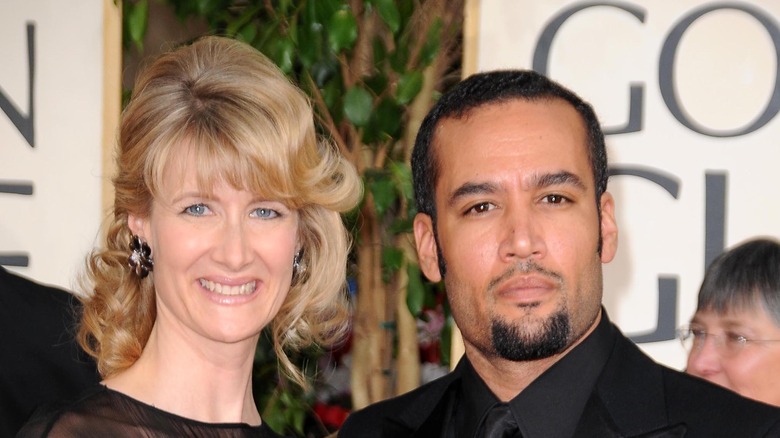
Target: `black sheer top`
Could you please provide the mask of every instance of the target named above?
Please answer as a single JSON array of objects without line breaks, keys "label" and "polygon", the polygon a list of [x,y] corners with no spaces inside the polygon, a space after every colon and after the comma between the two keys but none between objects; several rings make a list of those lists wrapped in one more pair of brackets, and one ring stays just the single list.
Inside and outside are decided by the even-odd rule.
[{"label": "black sheer top", "polygon": [[245,437],[280,438],[265,422],[259,426],[252,426],[242,423],[205,423],[178,416],[159,409],[101,385],[83,394],[81,398],[73,403],[38,410],[17,435],[22,438],[41,437],[188,437],[214,437],[241,438]]}]

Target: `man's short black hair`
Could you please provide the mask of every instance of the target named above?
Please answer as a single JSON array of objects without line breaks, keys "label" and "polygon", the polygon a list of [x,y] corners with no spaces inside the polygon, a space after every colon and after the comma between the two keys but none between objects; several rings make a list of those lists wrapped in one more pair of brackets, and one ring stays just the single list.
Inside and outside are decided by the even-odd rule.
[{"label": "man's short black hair", "polygon": [[591,106],[570,90],[538,73],[530,70],[502,70],[475,74],[462,81],[442,96],[424,119],[418,132],[411,160],[416,204],[418,212],[429,215],[436,226],[435,187],[439,174],[439,163],[436,150],[433,146],[435,132],[440,121],[449,118],[459,119],[466,116],[475,109],[487,105],[508,102],[515,100],[536,101],[550,100],[558,98],[570,103],[582,117],[588,132],[588,154],[594,179],[597,208],[600,207],[600,197],[606,190],[608,177],[607,156],[603,134],[598,120]]}]

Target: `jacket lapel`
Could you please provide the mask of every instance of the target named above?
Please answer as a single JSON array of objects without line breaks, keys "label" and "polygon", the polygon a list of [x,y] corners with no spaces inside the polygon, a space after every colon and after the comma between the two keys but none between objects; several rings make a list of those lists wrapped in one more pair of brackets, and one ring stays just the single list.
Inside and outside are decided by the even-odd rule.
[{"label": "jacket lapel", "polygon": [[683,438],[688,428],[683,424],[679,424],[644,432],[638,435],[625,435],[620,433],[617,426],[599,397],[595,394],[590,398],[580,419],[575,436],[592,436],[602,438]]},{"label": "jacket lapel", "polygon": [[621,437],[628,438],[664,438],[683,437],[688,429],[684,424],[669,425],[664,390],[664,382],[661,368],[639,350],[640,349],[612,324],[611,329],[616,337],[615,345],[578,424],[577,436]]},{"label": "jacket lapel", "polygon": [[411,436],[413,438],[429,438],[440,437],[444,438],[448,436],[447,426],[451,426],[452,415],[457,401],[457,396],[458,391],[454,388],[460,386],[455,384],[451,384],[446,392],[436,405],[427,418]]},{"label": "jacket lapel", "polygon": [[449,422],[448,417],[451,413],[457,400],[456,396],[460,385],[462,362],[455,369],[444,377],[440,378],[435,384],[426,391],[420,394],[419,398],[410,403],[407,408],[400,413],[397,418],[386,418],[381,430],[383,438],[407,437],[422,438],[430,438],[443,437]]},{"label": "jacket lapel", "polygon": [[653,431],[652,431],[631,437],[632,438],[680,438],[684,437],[687,431],[687,427],[683,424],[678,424]]}]

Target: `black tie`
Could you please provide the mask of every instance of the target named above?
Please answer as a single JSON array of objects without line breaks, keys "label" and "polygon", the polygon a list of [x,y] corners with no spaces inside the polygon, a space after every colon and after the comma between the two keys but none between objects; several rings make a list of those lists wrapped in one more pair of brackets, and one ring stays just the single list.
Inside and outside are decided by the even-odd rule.
[{"label": "black tie", "polygon": [[481,426],[475,436],[478,438],[511,438],[520,437],[519,429],[509,408],[508,404],[504,403],[497,403],[488,411]]}]

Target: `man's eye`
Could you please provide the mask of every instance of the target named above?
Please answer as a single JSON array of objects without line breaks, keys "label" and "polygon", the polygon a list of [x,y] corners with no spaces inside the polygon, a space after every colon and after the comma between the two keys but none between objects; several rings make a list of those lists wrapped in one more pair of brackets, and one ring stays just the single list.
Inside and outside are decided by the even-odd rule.
[{"label": "man's eye", "polygon": [[479,203],[472,206],[466,211],[466,214],[478,214],[487,212],[494,209],[495,205],[491,203],[487,202],[482,202],[484,203]]},{"label": "man's eye", "polygon": [[204,204],[196,204],[189,206],[184,209],[184,213],[194,216],[202,216],[208,213],[209,211],[208,207]]},{"label": "man's eye", "polygon": [[560,204],[568,201],[568,198],[558,194],[549,194],[551,195],[547,195],[543,198],[543,202],[551,204]]},{"label": "man's eye", "polygon": [[258,208],[252,211],[252,216],[257,217],[263,219],[269,219],[274,218],[280,216],[280,213],[275,210],[268,208]]}]

